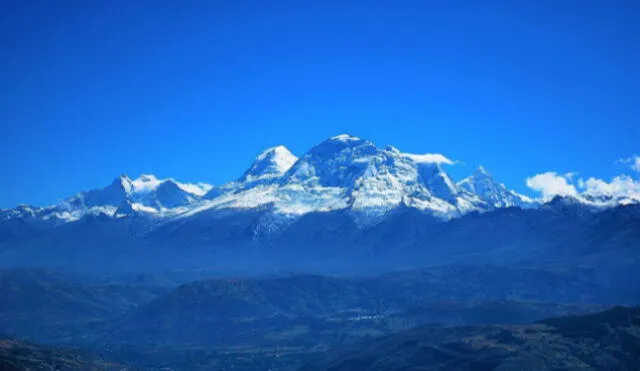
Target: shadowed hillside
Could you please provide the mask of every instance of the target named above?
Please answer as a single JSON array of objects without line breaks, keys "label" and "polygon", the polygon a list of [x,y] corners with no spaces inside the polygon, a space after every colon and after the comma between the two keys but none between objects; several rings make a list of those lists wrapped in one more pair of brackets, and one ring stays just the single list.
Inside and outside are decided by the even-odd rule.
[{"label": "shadowed hillside", "polygon": [[507,326],[503,325],[454,327],[430,326],[417,328],[330,352],[310,362],[300,371],[383,371],[428,370],[628,370],[637,370],[640,364],[640,309],[619,307],[593,315],[562,317],[543,321],[538,324],[523,326]]},{"label": "shadowed hillside", "polygon": [[83,352],[72,350],[40,346],[17,340],[5,338],[0,338],[0,369],[3,371],[34,371],[45,370],[68,371],[125,371],[133,369],[117,363],[103,360],[99,357]]}]

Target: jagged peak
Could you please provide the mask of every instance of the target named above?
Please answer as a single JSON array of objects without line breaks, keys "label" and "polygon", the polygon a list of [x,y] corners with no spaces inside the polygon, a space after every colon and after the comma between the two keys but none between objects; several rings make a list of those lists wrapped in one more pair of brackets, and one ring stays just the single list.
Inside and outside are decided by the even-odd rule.
[{"label": "jagged peak", "polygon": [[256,157],[256,161],[261,161],[273,157],[278,157],[288,159],[293,159],[297,160],[297,158],[289,149],[282,145],[271,147],[265,150]]},{"label": "jagged peak", "polygon": [[258,180],[269,179],[278,177],[282,175],[292,167],[298,159],[298,158],[289,151],[285,146],[281,145],[269,148],[259,154],[255,159],[252,165],[242,176],[239,180],[241,182],[252,182]]},{"label": "jagged peak", "polygon": [[133,186],[131,182],[131,178],[129,178],[129,176],[125,174],[120,174],[112,181],[108,188],[110,188],[123,189],[125,193],[129,193],[131,190]]},{"label": "jagged peak", "polygon": [[131,178],[127,175],[126,174],[122,174],[117,177],[114,180],[111,185],[114,186],[123,188],[126,193],[130,192],[132,188],[132,182]]},{"label": "jagged peak", "polygon": [[139,177],[131,181],[132,187],[130,192],[137,193],[146,193],[155,191],[160,187],[167,187],[176,188],[188,193],[198,196],[202,196],[208,192],[212,187],[210,184],[204,183],[183,183],[178,181],[173,178],[160,179],[152,174],[141,174]]}]

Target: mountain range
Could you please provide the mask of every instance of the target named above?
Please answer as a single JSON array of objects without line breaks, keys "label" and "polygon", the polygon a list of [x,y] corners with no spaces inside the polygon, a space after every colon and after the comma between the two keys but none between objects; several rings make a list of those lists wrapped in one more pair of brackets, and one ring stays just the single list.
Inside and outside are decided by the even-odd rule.
[{"label": "mountain range", "polygon": [[[381,149],[368,141],[348,135],[340,135],[323,141],[298,158],[281,145],[262,152],[237,180],[220,186],[186,183],[145,174],[134,180],[123,174],[105,188],[81,192],[56,204],[44,207],[21,206],[0,212],[0,267],[43,267],[91,271],[116,270],[134,272],[162,269],[185,270],[203,269],[256,274],[285,269],[317,273],[415,268],[427,265],[458,261],[521,262],[584,260],[589,265],[604,254],[613,265],[635,264],[635,251],[622,248],[637,243],[638,204],[622,200],[559,196],[545,202],[518,194],[497,181],[482,167],[456,184],[444,169],[451,161],[440,154],[406,154],[392,147]],[[614,254],[626,256],[628,260],[613,259]]]},{"label": "mountain range", "polygon": [[[103,215],[113,218],[141,215],[157,221],[185,218],[210,210],[244,210],[268,207],[277,218],[290,221],[302,215],[314,212],[345,210],[359,223],[365,225],[378,222],[394,210],[403,207],[412,208],[441,220],[456,218],[474,211],[483,212],[506,207],[534,208],[544,203],[513,191],[497,181],[482,167],[460,182],[455,183],[443,168],[452,161],[439,154],[427,154],[419,155],[401,152],[394,147],[378,148],[371,142],[345,134],[330,138],[315,146],[298,159],[284,145],[270,148],[261,153],[244,173],[235,181],[218,186],[201,183],[183,183],[173,179],[159,179],[153,175],[146,174],[134,179],[122,174],[104,188],[81,192],[52,205],[41,207],[23,205],[0,211],[0,220],[19,218],[53,225],[77,221],[87,216]],[[589,195],[575,199],[592,206],[614,206],[631,200],[611,200],[604,196]]]}]

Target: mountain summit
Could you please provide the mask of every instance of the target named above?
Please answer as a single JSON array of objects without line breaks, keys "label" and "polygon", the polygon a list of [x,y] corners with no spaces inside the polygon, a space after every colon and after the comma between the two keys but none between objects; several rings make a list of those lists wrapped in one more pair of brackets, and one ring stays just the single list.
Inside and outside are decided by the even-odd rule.
[{"label": "mountain summit", "polygon": [[245,172],[239,180],[241,182],[247,182],[262,181],[280,177],[298,160],[285,146],[276,146],[263,151],[255,160],[251,167]]},{"label": "mountain summit", "polygon": [[528,197],[508,189],[502,183],[496,182],[488,171],[483,166],[479,166],[477,170],[470,176],[457,183],[460,188],[476,195],[485,202],[492,208],[513,207],[515,206],[525,208],[537,206],[539,204]]}]

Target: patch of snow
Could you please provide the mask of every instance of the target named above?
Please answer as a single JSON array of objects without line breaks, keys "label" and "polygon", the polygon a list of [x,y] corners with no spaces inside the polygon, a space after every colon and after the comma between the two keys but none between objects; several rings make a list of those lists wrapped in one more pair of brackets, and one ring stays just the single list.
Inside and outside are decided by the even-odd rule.
[{"label": "patch of snow", "polygon": [[259,155],[257,156],[252,165],[243,175],[238,182],[243,183],[248,183],[278,178],[286,172],[297,162],[298,158],[294,155],[284,146],[275,146],[264,151]]},{"label": "patch of snow", "polygon": [[204,183],[182,183],[174,181],[178,186],[180,188],[184,191],[193,195],[201,197],[205,195],[209,191],[214,187],[210,184]]},{"label": "patch of snow", "polygon": [[158,213],[158,210],[152,207],[146,206],[140,203],[131,203],[131,208],[135,211],[140,212],[149,213],[153,214]]},{"label": "patch of snow", "polygon": [[108,216],[112,216],[116,213],[117,207],[111,206],[95,206],[88,209],[83,213],[86,215],[98,215],[103,214]]},{"label": "patch of snow", "polygon": [[150,192],[156,189],[162,182],[162,181],[158,179],[153,175],[148,174],[144,174],[139,177],[131,181],[132,187],[131,192]]},{"label": "patch of snow", "polygon": [[182,183],[177,181],[172,178],[163,179],[159,179],[154,175],[148,174],[144,174],[131,181],[132,188],[127,193],[147,193],[155,191],[161,184],[170,181],[175,183],[179,188],[188,193],[198,196],[202,196],[214,186],[206,183]]}]

